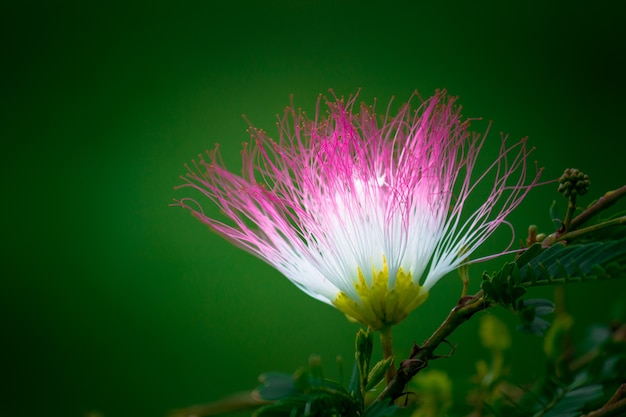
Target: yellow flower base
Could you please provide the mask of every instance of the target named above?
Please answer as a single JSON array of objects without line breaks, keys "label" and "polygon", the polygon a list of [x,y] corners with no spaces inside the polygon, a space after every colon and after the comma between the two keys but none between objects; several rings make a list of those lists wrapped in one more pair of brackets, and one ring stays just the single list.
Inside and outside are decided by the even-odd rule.
[{"label": "yellow flower base", "polygon": [[372,266],[373,285],[368,287],[360,267],[358,271],[359,280],[353,285],[361,300],[354,300],[343,292],[339,293],[333,304],[350,319],[361,323],[374,330],[379,330],[384,327],[396,324],[403,320],[409,313],[423,303],[427,298],[429,293],[418,284],[413,282],[411,273],[406,273],[400,268],[397,273],[394,287],[389,290],[389,273],[386,259],[383,259],[384,263],[382,271],[378,271]]}]

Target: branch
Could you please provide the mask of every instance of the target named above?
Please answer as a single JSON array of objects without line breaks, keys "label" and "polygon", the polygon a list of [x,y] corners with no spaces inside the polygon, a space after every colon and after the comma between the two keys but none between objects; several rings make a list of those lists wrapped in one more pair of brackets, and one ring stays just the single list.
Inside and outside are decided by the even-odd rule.
[{"label": "branch", "polygon": [[270,401],[263,400],[255,391],[250,392],[245,392],[237,393],[216,401],[205,404],[197,405],[171,411],[168,417],[204,417],[213,416],[245,410],[263,405],[270,404]]},{"label": "branch", "polygon": [[558,234],[555,236],[551,235],[541,243],[546,247],[550,246],[557,242],[562,241],[567,241],[575,239],[590,233],[595,232],[607,228],[621,225],[626,224],[626,216],[622,216],[601,223],[595,224],[591,226],[579,229],[575,229],[570,232],[566,232],[562,234]]},{"label": "branch", "polygon": [[414,345],[408,358],[402,361],[398,368],[396,377],[392,380],[376,399],[372,404],[385,401],[393,402],[396,399],[402,396],[408,383],[419,371],[427,366],[429,361],[437,358],[435,351],[441,343],[448,343],[447,339],[451,334],[457,328],[478,312],[494,305],[486,299],[482,290],[472,296],[468,296],[462,297],[459,301],[436,331],[426,340],[422,346]]},{"label": "branch", "polygon": [[605,209],[614,204],[618,200],[626,195],[626,185],[625,185],[615,190],[609,191],[592,205],[585,210],[571,221],[569,228],[569,230],[575,230],[591,218]]},{"label": "branch", "polygon": [[597,410],[589,413],[582,417],[618,417],[622,415],[626,412],[626,383],[623,383],[617,390],[604,406]]}]

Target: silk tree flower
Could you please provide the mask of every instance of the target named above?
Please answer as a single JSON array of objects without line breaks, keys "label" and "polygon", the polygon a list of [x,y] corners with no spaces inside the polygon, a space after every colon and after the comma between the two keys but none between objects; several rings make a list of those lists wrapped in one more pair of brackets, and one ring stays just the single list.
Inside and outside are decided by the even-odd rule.
[{"label": "silk tree flower", "polygon": [[[193,187],[224,213],[223,220],[207,216],[199,202],[191,198],[177,199],[175,204],[190,210],[196,217],[229,241],[273,266],[305,293],[335,307],[350,318],[378,331],[399,322],[426,300],[431,289],[443,276],[468,262],[469,258],[506,218],[538,181],[540,171],[527,183],[527,159],[529,152],[524,139],[510,146],[503,136],[499,152],[486,171],[477,175],[473,172],[486,136],[469,132],[469,120],[463,120],[454,98],[439,90],[434,96],[422,102],[417,110],[411,110],[411,99],[393,117],[389,110],[379,119],[374,106],[356,106],[357,94],[349,98],[318,99],[316,116],[311,120],[302,112],[288,106],[278,122],[278,139],[274,140],[263,130],[250,126],[251,141],[242,148],[242,173],[236,174],[226,168],[217,146],[189,166],[182,187]],[[478,207],[467,214],[465,207],[470,195],[481,199]],[[328,108],[322,115],[322,103]]]}]

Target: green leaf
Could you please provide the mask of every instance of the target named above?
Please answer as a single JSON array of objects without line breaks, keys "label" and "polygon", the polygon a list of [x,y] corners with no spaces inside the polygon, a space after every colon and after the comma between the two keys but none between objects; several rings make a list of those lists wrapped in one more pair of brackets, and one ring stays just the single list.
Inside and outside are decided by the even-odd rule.
[{"label": "green leaf", "polygon": [[392,363],[394,358],[390,357],[377,362],[374,366],[369,373],[366,385],[364,390],[368,391],[374,388],[381,382],[384,377],[387,370]]},{"label": "green leaf", "polygon": [[309,360],[308,367],[301,368],[292,375],[281,373],[266,373],[261,376],[262,385],[255,390],[263,400],[276,401],[257,410],[255,416],[272,417],[315,416],[325,417],[349,415],[355,416],[363,410],[362,401],[352,396],[339,382],[325,378],[323,374],[320,357],[316,355],[312,355]]},{"label": "green leaf", "polygon": [[481,288],[484,292],[487,297],[488,298],[496,302],[500,302],[501,300],[499,295],[492,283],[490,277],[486,274],[483,275],[483,280],[481,284]]},{"label": "green leaf", "polygon": [[532,275],[531,279],[522,275],[518,264],[523,264],[524,269],[544,253],[539,246],[533,245],[526,256],[522,255],[517,261],[505,264],[502,269],[491,276],[485,273],[481,287],[487,298],[517,313],[521,323],[518,329],[528,333],[543,335],[550,325],[547,321],[537,316],[536,308],[539,308],[539,315],[545,315],[552,311],[554,307],[552,303],[546,300],[530,300],[526,302],[522,298],[527,291],[528,282],[536,283],[536,276]]},{"label": "green leaf", "polygon": [[357,334],[355,344],[356,354],[355,352],[358,367],[360,375],[364,377],[368,374],[369,370],[369,362],[370,362],[373,350],[373,336],[372,332],[366,331],[360,329]]},{"label": "green leaf", "polygon": [[[369,371],[369,367],[373,349],[373,334],[372,332],[359,329],[356,336],[355,347],[356,351],[355,358],[357,374],[353,375],[353,379],[350,384],[351,388],[350,390],[362,405],[364,399]],[[353,390],[353,384],[355,375],[356,376],[358,388]]]},{"label": "green leaf", "polygon": [[326,393],[317,393],[314,395],[298,395],[287,398],[272,404],[261,407],[254,414],[255,417],[291,417],[300,416],[304,417],[308,416],[325,417],[356,416],[358,415],[355,403],[343,396]]},{"label": "green leaf", "polygon": [[549,322],[541,318],[534,316],[531,321],[521,324],[517,326],[518,330],[523,331],[521,332],[533,334],[539,336],[544,336],[551,325]]},{"label": "green leaf", "polygon": [[287,397],[296,393],[297,391],[293,375],[284,373],[270,372],[261,375],[259,378],[263,384],[256,389],[261,398],[268,401],[275,401]]},{"label": "green leaf", "polygon": [[355,360],[353,366],[352,372],[348,387],[348,391],[354,396],[362,399],[360,389],[360,377],[357,360]]},{"label": "green leaf", "polygon": [[518,266],[520,268],[528,263],[532,259],[540,254],[545,248],[542,247],[541,243],[535,243],[523,252],[516,258],[515,262]]},{"label": "green leaf", "polygon": [[553,245],[531,259],[519,269],[522,285],[529,286],[542,285],[600,279],[626,278],[626,239],[598,242],[565,246],[560,244]]},{"label": "green leaf", "polygon": [[553,313],[555,309],[555,304],[547,299],[527,299],[523,300],[523,307],[533,307],[535,315],[542,316]]},{"label": "green leaf", "polygon": [[597,384],[593,385],[584,386],[575,389],[567,388],[569,389],[556,405],[544,414],[540,414],[544,417],[576,417],[581,415],[581,409],[588,403],[601,397],[603,392],[601,385]]},{"label": "green leaf", "polygon": [[555,306],[551,301],[544,299],[529,299],[525,300],[519,300],[518,310],[521,323],[518,327],[518,330],[540,336],[544,335],[550,326],[549,322],[539,317],[540,316],[544,316],[553,312],[554,312]]},{"label": "green leaf", "polygon": [[512,302],[518,299],[524,295],[527,291],[526,288],[519,286],[512,286],[510,289],[511,298]]},{"label": "green leaf", "polygon": [[368,407],[362,415],[362,417],[388,417],[393,415],[396,411],[398,407],[394,405],[391,405],[385,402],[375,402],[372,406]]},{"label": "green leaf", "polygon": [[303,396],[295,396],[284,399],[273,404],[267,405],[260,408],[252,415],[256,417],[288,417],[292,415],[292,412],[304,409],[306,405],[307,398]]},{"label": "green leaf", "polygon": [[[305,389],[297,389],[296,392],[279,399],[275,403],[264,406],[258,409],[254,415],[260,417],[281,417],[304,416],[334,417],[335,416],[357,416],[360,409],[359,402],[351,396],[338,384],[333,381],[324,379],[320,381],[316,381]],[[311,373],[303,372],[294,384],[297,388],[307,385],[302,383],[301,378],[309,382],[312,378]]]},{"label": "green leaf", "polygon": [[480,288],[485,292],[486,296],[497,303],[511,308],[515,310],[521,297],[526,293],[526,289],[520,285],[522,279],[516,262],[509,262],[504,265],[502,269],[491,276],[487,274],[483,274],[483,281]]}]

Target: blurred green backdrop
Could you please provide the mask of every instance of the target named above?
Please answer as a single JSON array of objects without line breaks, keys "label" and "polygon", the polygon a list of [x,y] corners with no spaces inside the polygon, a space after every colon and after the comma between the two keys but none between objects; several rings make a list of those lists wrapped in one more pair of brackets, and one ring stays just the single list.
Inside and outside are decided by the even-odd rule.
[{"label": "blurred green backdrop", "polygon": [[[162,415],[173,408],[214,400],[228,393],[255,387],[257,374],[269,370],[291,371],[305,363],[310,353],[321,353],[330,375],[336,375],[335,357],[342,354],[349,369],[356,327],[333,309],[307,297],[268,266],[224,242],[182,210],[168,207],[187,161],[218,141],[227,160],[237,169],[240,145],[248,139],[241,113],[271,133],[276,117],[294,94],[296,104],[313,113],[316,96],[332,88],[341,96],[362,87],[362,99],[406,99],[415,88],[425,96],[442,87],[459,96],[465,115],[494,121],[491,139],[496,141],[501,130],[516,139],[527,135],[547,179],[556,178],[565,167],[576,166],[592,176],[593,188],[585,203],[624,182],[625,17],[607,1],[549,2],[301,1],[256,1],[240,2],[2,2],[0,9],[2,60],[0,81],[3,201],[2,207],[1,374],[0,416],[83,416],[92,411],[108,416]],[[413,341],[421,342],[444,317],[458,297],[459,281],[453,277],[436,286],[429,301],[396,330],[397,354],[406,354]],[[581,325],[617,317],[616,301],[624,296],[625,283],[613,282],[568,288],[568,306]],[[454,336],[460,347],[454,357],[437,364],[461,384],[466,384],[478,357],[487,355],[475,339],[477,323],[469,323]],[[530,222],[550,230],[548,207],[555,194],[551,185],[535,192],[511,218],[521,236]],[[515,333],[518,352],[529,357],[540,350],[541,339]],[[530,359],[514,363],[521,383],[541,366]],[[500,265],[501,261],[472,267],[475,288],[480,272]],[[485,251],[496,250],[509,242],[504,233]],[[493,311],[508,321],[515,322],[503,312]]]}]

